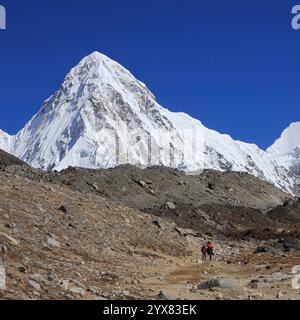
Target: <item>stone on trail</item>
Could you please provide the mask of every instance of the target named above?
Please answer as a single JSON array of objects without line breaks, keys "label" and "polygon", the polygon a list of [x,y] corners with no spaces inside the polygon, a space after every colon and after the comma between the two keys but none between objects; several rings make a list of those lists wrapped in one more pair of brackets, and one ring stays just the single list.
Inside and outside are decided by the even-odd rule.
[{"label": "stone on trail", "polygon": [[198,287],[198,289],[202,290],[215,288],[230,289],[237,289],[238,285],[231,280],[221,279],[211,279],[209,280],[199,284]]}]

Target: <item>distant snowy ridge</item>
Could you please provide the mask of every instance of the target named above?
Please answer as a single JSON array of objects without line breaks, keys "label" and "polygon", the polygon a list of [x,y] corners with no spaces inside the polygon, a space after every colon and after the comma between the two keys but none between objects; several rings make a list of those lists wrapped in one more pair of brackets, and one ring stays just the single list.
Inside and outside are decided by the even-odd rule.
[{"label": "distant snowy ridge", "polygon": [[296,122],[291,124],[288,128],[284,130],[280,138],[277,140],[275,142],[267,151],[271,153],[283,155],[283,154],[287,154],[293,152],[298,148],[300,148],[300,122]]},{"label": "distant snowy ridge", "polygon": [[66,77],[60,89],[44,103],[41,109],[16,136],[10,136],[0,130],[0,148],[16,156],[33,166],[45,170],[61,170],[70,166],[93,168],[106,168],[128,163],[144,167],[156,165],[162,165],[174,167],[189,171],[196,171],[206,168],[224,171],[243,171],[269,181],[283,189],[294,194],[298,193],[299,173],[300,123],[293,123],[276,143],[265,152],[255,145],[233,140],[230,136],[221,134],[203,126],[201,122],[183,113],[174,113],[160,106],[156,101],[155,97],[142,82],[138,81],[128,70],[99,52],[95,52],[82,60]]}]

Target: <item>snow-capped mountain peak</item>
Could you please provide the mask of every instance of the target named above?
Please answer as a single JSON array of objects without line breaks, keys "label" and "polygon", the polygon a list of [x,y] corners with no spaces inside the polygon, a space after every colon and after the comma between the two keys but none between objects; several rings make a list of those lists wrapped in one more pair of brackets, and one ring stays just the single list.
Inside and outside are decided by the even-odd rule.
[{"label": "snow-capped mountain peak", "polygon": [[145,84],[136,79],[132,74],[118,63],[97,51],[85,58],[67,74],[60,89],[45,101],[41,109],[16,136],[12,137],[0,131],[0,148],[13,154],[33,166],[47,170],[55,169],[60,170],[70,166],[93,168],[106,168],[128,163],[143,167],[157,165],[171,166],[188,171],[196,171],[206,168],[224,171],[244,171],[269,181],[285,190],[296,193],[296,173],[289,157],[277,161],[275,150],[280,150],[280,153],[293,149],[299,142],[297,134],[298,125],[293,125],[289,132],[283,134],[282,142],[276,142],[272,149],[265,152],[254,145],[233,140],[230,136],[205,128],[201,122],[183,113],[174,113],[160,106]]},{"label": "snow-capped mountain peak", "polygon": [[267,151],[273,153],[277,154],[282,155],[294,152],[297,148],[300,149],[300,122],[294,122],[296,123],[292,123],[289,127],[284,130],[280,138],[277,140],[275,142]]}]

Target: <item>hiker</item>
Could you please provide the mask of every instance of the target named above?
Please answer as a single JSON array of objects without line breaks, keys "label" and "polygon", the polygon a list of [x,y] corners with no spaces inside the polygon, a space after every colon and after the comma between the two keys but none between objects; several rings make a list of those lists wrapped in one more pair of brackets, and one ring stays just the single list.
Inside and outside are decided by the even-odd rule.
[{"label": "hiker", "polygon": [[5,260],[5,256],[7,252],[7,247],[4,245],[0,245],[0,265],[3,264],[4,264]]},{"label": "hiker", "polygon": [[207,259],[207,248],[205,244],[204,244],[201,249],[202,255],[202,261],[206,261]]},{"label": "hiker", "polygon": [[210,262],[212,259],[213,254],[214,256],[214,246],[212,242],[210,241],[208,241],[207,244],[206,249],[207,247],[207,253],[209,257]]}]

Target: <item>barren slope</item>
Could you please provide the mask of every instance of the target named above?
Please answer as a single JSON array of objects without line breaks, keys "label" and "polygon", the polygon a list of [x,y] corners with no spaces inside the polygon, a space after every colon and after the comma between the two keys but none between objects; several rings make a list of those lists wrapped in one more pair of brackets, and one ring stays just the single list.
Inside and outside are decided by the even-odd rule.
[{"label": "barren slope", "polygon": [[[0,292],[0,298],[9,299],[114,299],[165,298],[158,293],[163,289],[169,298],[217,299],[249,299],[275,298],[278,290],[285,289],[284,298],[299,298],[299,293],[290,289],[291,269],[299,259],[298,244],[299,217],[298,204],[289,196],[271,185],[247,174],[207,171],[197,176],[188,176],[177,170],[159,167],[142,170],[129,166],[124,166],[109,170],[88,170],[71,168],[62,172],[45,173],[28,167],[10,166],[0,172],[0,245],[7,249],[4,264],[7,271],[7,290]],[[216,243],[216,255],[213,263],[201,263],[199,253],[202,243],[209,238]],[[219,277],[234,284],[228,289],[203,290],[198,288],[199,283]],[[253,253],[259,244],[271,248],[266,255]]]},{"label": "barren slope", "polygon": [[[43,182],[35,182],[22,177],[1,172],[0,179],[6,183],[0,183],[0,244],[7,246],[7,254],[5,258],[5,265],[7,269],[7,290],[0,293],[1,298],[39,298],[54,299],[95,298],[99,296],[112,297],[121,297],[125,288],[123,283],[120,288],[120,282],[126,278],[135,279],[142,279],[141,268],[147,266],[152,266],[154,262],[155,252],[176,256],[185,256],[193,246],[190,242],[174,230],[174,226],[165,226],[162,237],[160,228],[155,224],[152,216],[139,214],[136,210],[115,204],[97,195],[83,195],[66,187],[47,184]],[[127,296],[132,293],[124,292]],[[154,251],[153,255],[147,252]],[[59,209],[62,205],[66,207]]]},{"label": "barren slope", "polygon": [[14,165],[27,166],[24,162],[13,156],[7,153],[2,150],[0,150],[0,168],[2,168]]}]

